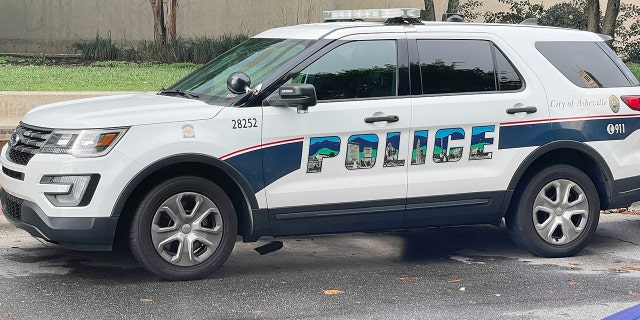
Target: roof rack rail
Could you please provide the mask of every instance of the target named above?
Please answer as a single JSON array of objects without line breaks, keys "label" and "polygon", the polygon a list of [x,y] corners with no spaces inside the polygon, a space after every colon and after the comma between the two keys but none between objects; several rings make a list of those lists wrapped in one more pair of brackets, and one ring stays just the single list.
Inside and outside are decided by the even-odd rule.
[{"label": "roof rack rail", "polygon": [[323,18],[324,22],[364,21],[370,20],[379,21],[384,20],[384,23],[388,25],[407,24],[423,24],[419,19],[420,15],[420,9],[412,8],[393,8],[391,9],[366,9],[344,10],[323,11]]}]

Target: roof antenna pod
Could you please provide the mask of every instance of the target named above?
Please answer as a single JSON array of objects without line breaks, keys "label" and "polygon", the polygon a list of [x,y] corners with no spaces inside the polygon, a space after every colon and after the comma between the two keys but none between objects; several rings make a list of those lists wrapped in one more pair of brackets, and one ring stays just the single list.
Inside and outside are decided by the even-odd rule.
[{"label": "roof antenna pod", "polygon": [[464,22],[464,16],[460,14],[456,13],[444,13],[442,16],[442,21],[451,22]]}]

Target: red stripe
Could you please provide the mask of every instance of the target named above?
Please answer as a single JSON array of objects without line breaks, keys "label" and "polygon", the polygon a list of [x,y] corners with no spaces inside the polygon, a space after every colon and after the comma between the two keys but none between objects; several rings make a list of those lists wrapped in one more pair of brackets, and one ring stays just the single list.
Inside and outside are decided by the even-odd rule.
[{"label": "red stripe", "polygon": [[299,138],[295,138],[284,140],[276,141],[244,148],[230,153],[222,156],[219,158],[224,160],[224,159],[240,153],[254,149],[258,149],[269,146],[277,144],[281,144],[291,142],[301,141],[304,139],[301,137]]},{"label": "red stripe", "polygon": [[586,119],[609,118],[637,117],[640,117],[640,114],[629,114],[625,115],[608,115],[586,116],[580,117],[558,118],[554,118],[534,120],[517,121],[511,122],[504,122],[499,125],[510,125],[521,124],[536,123],[554,121],[566,121]]}]

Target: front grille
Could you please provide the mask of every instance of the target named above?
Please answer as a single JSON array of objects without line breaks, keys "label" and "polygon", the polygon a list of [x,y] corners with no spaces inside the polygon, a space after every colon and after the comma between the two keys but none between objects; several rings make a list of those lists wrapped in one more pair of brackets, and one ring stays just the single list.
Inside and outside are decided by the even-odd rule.
[{"label": "front grille", "polygon": [[3,213],[15,219],[16,220],[21,221],[21,211],[23,200],[13,196],[9,194],[4,190],[0,190],[0,199],[2,203],[2,207]]},{"label": "front grille", "polygon": [[3,173],[12,178],[19,180],[24,180],[24,173],[19,172],[9,169],[5,167],[2,167],[2,169]]},{"label": "front grille", "polygon": [[34,155],[38,153],[53,130],[47,129],[37,128],[21,125],[16,128],[15,134],[17,135],[17,143],[9,148],[7,156],[14,163],[22,165],[26,165]]},{"label": "front grille", "polygon": [[29,160],[36,154],[32,154],[24,152],[19,151],[12,148],[10,148],[9,151],[8,158],[13,162],[17,164],[24,165],[28,164]]}]

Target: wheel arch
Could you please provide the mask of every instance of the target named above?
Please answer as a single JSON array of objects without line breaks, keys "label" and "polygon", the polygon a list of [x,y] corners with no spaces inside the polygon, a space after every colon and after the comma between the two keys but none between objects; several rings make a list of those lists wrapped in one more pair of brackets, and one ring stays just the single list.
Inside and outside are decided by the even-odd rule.
[{"label": "wheel arch", "polygon": [[201,154],[177,154],[159,160],[146,167],[127,183],[126,187],[121,191],[117,201],[111,213],[111,217],[118,217],[118,224],[114,241],[123,240],[123,234],[128,232],[128,227],[133,217],[137,204],[152,187],[169,178],[182,175],[194,175],[206,178],[217,184],[227,193],[235,208],[238,220],[238,233],[244,237],[245,241],[255,241],[255,228],[254,213],[259,209],[257,200],[254,192],[247,180],[234,168],[223,161],[213,157]]},{"label": "wheel arch", "polygon": [[505,215],[512,211],[513,201],[511,200],[517,199],[517,193],[521,188],[523,182],[528,177],[536,172],[541,168],[554,164],[565,164],[573,166],[583,171],[592,181],[596,187],[600,200],[601,210],[609,206],[611,190],[609,182],[613,180],[613,176],[609,167],[603,157],[594,149],[590,146],[586,144],[574,141],[556,141],[544,145],[533,151],[520,165],[513,176],[508,186],[507,193],[503,207],[503,214]]}]

